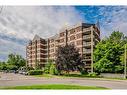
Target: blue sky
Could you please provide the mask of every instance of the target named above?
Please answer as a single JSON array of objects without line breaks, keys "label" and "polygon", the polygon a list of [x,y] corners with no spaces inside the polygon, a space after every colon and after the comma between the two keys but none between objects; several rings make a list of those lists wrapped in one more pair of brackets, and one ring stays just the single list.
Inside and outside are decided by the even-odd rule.
[{"label": "blue sky", "polygon": [[127,7],[125,6],[28,6],[30,7],[24,6],[20,7],[16,6],[4,6],[1,14],[0,15],[0,61],[6,60],[9,53],[14,53],[19,54],[25,57],[25,47],[28,41],[32,39],[36,33],[42,37],[42,38],[46,38],[60,32],[61,29],[67,26],[75,25],[76,24],[81,22],[90,23],[96,23],[98,19],[100,23],[101,34],[101,38],[105,38],[103,37],[108,36],[113,32],[111,31],[120,31],[127,35],[127,18],[126,20],[127,14]]}]

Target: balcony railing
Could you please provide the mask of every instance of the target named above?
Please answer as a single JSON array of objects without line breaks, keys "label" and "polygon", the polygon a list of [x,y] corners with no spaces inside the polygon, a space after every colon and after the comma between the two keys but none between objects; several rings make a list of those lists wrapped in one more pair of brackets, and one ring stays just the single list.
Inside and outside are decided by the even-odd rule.
[{"label": "balcony railing", "polygon": [[83,46],[91,46],[91,42],[85,42],[84,41]]},{"label": "balcony railing", "polygon": [[83,49],[83,52],[86,53],[91,53],[91,49]]},{"label": "balcony railing", "polygon": [[85,35],[84,34],[83,39],[90,39],[92,37],[89,35]]},{"label": "balcony railing", "polygon": [[91,28],[84,28],[83,30],[84,32],[91,31]]},{"label": "balcony railing", "polygon": [[91,56],[87,56],[89,57],[84,57],[84,59],[91,59]]}]

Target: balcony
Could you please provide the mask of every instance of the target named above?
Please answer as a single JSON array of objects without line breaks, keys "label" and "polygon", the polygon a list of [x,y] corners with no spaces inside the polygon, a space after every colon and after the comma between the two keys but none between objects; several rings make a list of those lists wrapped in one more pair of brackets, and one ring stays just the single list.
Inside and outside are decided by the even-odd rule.
[{"label": "balcony", "polygon": [[88,54],[92,53],[91,52],[91,49],[83,49],[83,53]]},{"label": "balcony", "polygon": [[85,65],[85,68],[89,68],[90,70],[91,66],[92,65],[87,65],[89,64]]},{"label": "balcony", "polygon": [[83,42],[83,46],[86,47],[90,47],[91,46],[91,42]]},{"label": "balcony", "polygon": [[85,28],[84,27],[83,32],[87,32],[91,31],[91,28]]},{"label": "balcony", "polygon": [[87,41],[91,40],[91,35],[83,35],[83,40],[87,40]]},{"label": "balcony", "polygon": [[95,48],[95,42],[91,43],[92,42],[83,42],[83,47],[87,48],[91,47],[92,44]]},{"label": "balcony", "polygon": [[83,61],[91,61],[91,56],[85,56],[83,59]]}]

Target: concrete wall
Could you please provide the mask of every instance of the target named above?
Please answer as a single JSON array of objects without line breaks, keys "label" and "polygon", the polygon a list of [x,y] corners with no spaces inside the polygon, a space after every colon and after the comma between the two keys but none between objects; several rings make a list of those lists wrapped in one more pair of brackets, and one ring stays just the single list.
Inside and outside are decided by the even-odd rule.
[{"label": "concrete wall", "polygon": [[109,78],[124,78],[124,74],[118,74],[106,73],[102,73],[100,74],[102,77]]}]

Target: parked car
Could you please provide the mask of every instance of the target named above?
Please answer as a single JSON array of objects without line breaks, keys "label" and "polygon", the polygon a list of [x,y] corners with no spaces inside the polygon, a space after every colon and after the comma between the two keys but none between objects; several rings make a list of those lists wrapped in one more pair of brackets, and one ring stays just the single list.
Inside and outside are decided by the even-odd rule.
[{"label": "parked car", "polygon": [[24,75],[28,75],[28,72],[27,71],[23,71],[22,74]]},{"label": "parked car", "polygon": [[19,70],[18,72],[19,74],[28,75],[28,72],[27,71]]}]

